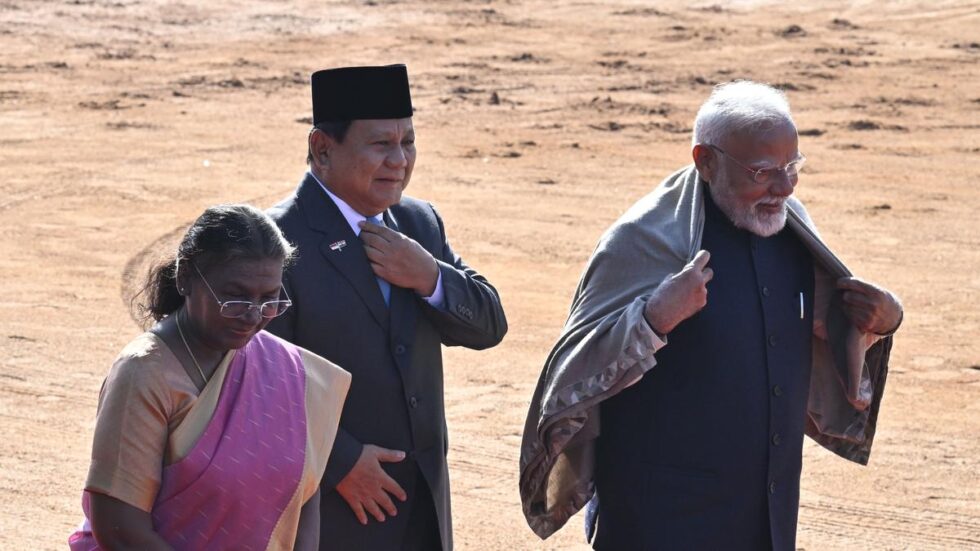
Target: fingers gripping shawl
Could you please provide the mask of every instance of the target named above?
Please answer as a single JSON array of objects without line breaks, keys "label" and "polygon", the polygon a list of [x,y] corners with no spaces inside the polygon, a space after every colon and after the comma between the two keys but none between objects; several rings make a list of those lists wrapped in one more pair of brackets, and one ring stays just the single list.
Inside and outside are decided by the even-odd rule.
[{"label": "fingers gripping shawl", "polygon": [[[703,185],[695,168],[691,165],[671,175],[652,192],[634,205],[602,236],[582,276],[563,332],[548,358],[536,388],[525,425],[520,460],[520,490],[525,517],[533,531],[544,539],[554,533],[592,498],[595,441],[599,434],[599,403],[632,384],[657,364],[654,355],[658,339],[642,316],[648,297],[666,277],[681,270],[700,248],[704,220]],[[870,370],[862,360],[868,339],[856,339],[840,321],[839,305],[829,298],[827,332],[843,345],[834,347],[815,337],[813,373],[807,433],[823,445],[852,460],[866,463],[873,433],[875,417],[886,370],[890,338],[879,342],[867,355],[874,365]],[[837,295],[827,288],[838,276],[850,274],[822,243],[801,203],[790,197],[789,224],[814,255],[825,298]],[[837,364],[849,358],[856,361],[864,393],[843,392]],[[822,410],[814,419],[814,393]]]}]

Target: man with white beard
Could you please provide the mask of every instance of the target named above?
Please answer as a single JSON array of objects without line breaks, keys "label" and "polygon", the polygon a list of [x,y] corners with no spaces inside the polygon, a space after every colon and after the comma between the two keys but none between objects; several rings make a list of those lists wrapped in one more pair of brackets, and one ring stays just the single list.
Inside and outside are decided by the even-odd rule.
[{"label": "man with white beard", "polygon": [[802,204],[792,196],[805,158],[798,150],[798,136],[785,95],[767,85],[741,81],[718,86],[696,115],[691,165],[673,174],[620,218],[602,237],[582,277],[563,333],[548,359],[531,404],[522,447],[520,484],[525,515],[538,536],[548,537],[588,502],[586,529],[595,549],[795,549],[803,437],[805,433],[838,455],[865,465],[868,460],[894,332],[902,320],[902,306],[890,292],[854,277],[822,242]]}]

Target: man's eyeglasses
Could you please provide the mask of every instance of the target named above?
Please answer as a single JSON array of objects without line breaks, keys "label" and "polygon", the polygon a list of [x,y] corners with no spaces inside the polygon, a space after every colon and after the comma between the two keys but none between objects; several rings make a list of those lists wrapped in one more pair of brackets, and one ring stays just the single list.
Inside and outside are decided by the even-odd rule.
[{"label": "man's eyeglasses", "polygon": [[733,161],[740,167],[752,174],[753,181],[761,185],[768,185],[776,181],[777,175],[782,172],[791,180],[795,180],[806,161],[806,157],[801,153],[794,160],[782,167],[776,166],[754,169],[745,165],[715,145],[707,144],[710,147]]},{"label": "man's eyeglasses", "polygon": [[286,296],[286,300],[279,300],[267,301],[259,304],[249,301],[239,301],[235,300],[227,301],[221,301],[218,297],[197,266],[192,261],[191,263],[213,296],[220,307],[219,311],[222,316],[228,318],[239,318],[244,317],[254,309],[258,311],[263,318],[274,318],[284,313],[292,304],[284,287],[281,287]]}]

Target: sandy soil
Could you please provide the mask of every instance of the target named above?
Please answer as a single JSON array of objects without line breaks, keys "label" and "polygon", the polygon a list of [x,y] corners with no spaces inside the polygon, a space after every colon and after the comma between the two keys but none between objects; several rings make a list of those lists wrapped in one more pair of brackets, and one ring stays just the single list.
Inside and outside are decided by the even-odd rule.
[{"label": "sandy soil", "polygon": [[86,472],[98,388],[115,353],[138,332],[123,301],[137,268],[208,204],[246,200],[266,207],[291,191],[304,170],[311,70],[330,66],[406,62],[413,81],[420,155],[410,192],[439,206],[458,252],[499,286],[512,327],[503,345],[486,353],[448,350],[447,396],[456,533],[459,549],[585,549],[579,518],[546,543],[537,540],[523,522],[517,492],[517,454],[526,405],[544,359],[558,333],[581,269],[600,234],[624,209],[689,158],[689,132],[695,109],[715,83],[741,77],[771,82],[789,91],[809,161],[798,190],[829,242],[858,274],[886,285],[902,296],[908,311],[896,345],[871,466],[862,468],[806,445],[798,547],[809,549],[980,549],[980,313],[980,225],[971,213],[980,209],[980,67],[980,3],[959,1],[769,3],[745,1],[680,8],[668,2],[488,2],[460,0],[265,3],[245,0],[200,3],[135,0],[0,1],[0,446],[0,548],[58,549],[80,517],[79,494]]}]

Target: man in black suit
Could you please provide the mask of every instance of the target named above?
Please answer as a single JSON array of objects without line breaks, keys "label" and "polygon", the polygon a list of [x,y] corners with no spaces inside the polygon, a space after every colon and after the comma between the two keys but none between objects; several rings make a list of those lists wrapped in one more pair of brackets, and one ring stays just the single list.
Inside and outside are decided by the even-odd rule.
[{"label": "man in black suit", "polygon": [[270,210],[270,214],[298,249],[298,261],[288,269],[284,284],[294,306],[267,329],[344,367],[354,375],[339,430],[321,486],[321,549],[452,549],[450,494],[446,456],[448,445],[444,408],[441,344],[483,349],[499,344],[508,328],[497,290],[451,250],[441,218],[429,203],[401,195],[410,179],[416,155],[408,79],[405,65],[378,67],[355,67],[319,71],[312,75],[314,126],[309,135],[309,170],[294,194]]},{"label": "man in black suit", "polygon": [[691,152],[694,163],[675,172],[637,203],[604,234],[583,274],[566,326],[548,360],[529,409],[521,460],[521,489],[526,519],[539,536],[548,537],[587,503],[586,527],[596,551],[680,549],[795,550],[804,434],[846,459],[867,465],[887,375],[892,336],[902,321],[902,305],[890,291],[854,277],[821,240],[802,203],[793,196],[805,158],[785,94],[767,85],[740,80],[717,87],[696,115]]}]

